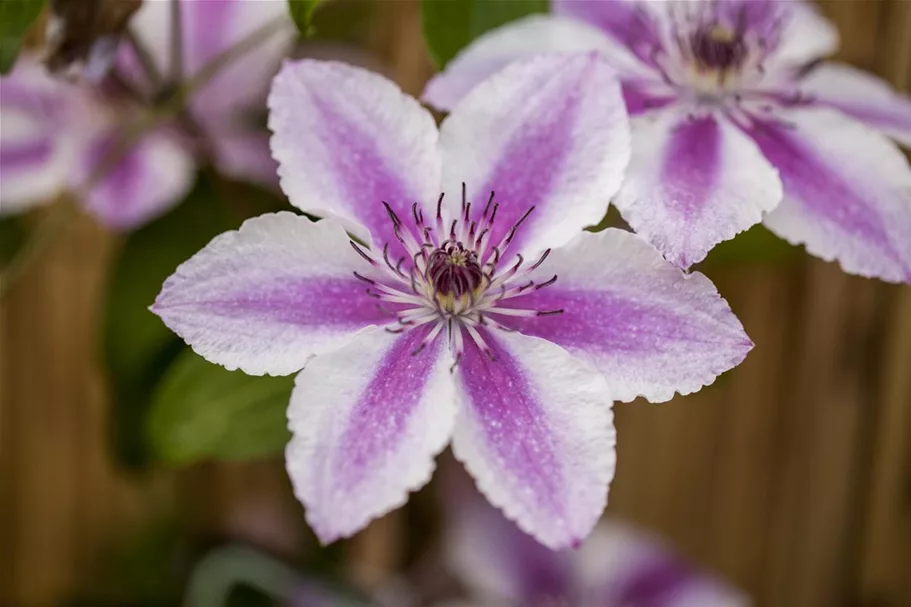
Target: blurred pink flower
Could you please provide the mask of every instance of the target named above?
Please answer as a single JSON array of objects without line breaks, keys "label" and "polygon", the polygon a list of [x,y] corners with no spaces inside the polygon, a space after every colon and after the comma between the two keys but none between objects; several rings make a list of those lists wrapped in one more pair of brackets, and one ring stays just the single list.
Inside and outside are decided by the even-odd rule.
[{"label": "blurred pink flower", "polygon": [[[117,63],[118,83],[113,79],[97,87],[51,79],[37,63],[24,58],[10,75],[0,80],[0,169],[4,175],[0,189],[0,214],[15,213],[48,201],[68,188],[80,193],[86,209],[103,223],[115,229],[130,229],[162,213],[182,199],[193,183],[195,169],[202,156],[193,139],[204,139],[220,172],[237,177],[274,182],[275,165],[268,153],[268,137],[263,125],[255,127],[248,112],[263,108],[268,84],[292,38],[293,27],[288,18],[287,26],[228,66],[192,95],[186,110],[201,132],[187,132],[176,119],[142,134],[137,141],[121,142],[140,121],[150,118],[151,109],[134,98],[128,89],[147,99],[169,91],[152,82],[128,45],[121,46]],[[191,77],[214,58],[271,21],[280,19],[287,11],[283,3],[248,0],[182,1],[182,62],[184,74]],[[146,1],[131,23],[162,79],[167,79],[170,62],[171,9],[169,1]]]},{"label": "blurred pink flower", "polygon": [[911,102],[873,76],[843,64],[815,63],[837,48],[837,32],[809,5],[797,0],[698,0],[674,2],[639,0],[553,0],[555,16],[533,16],[482,35],[427,85],[423,98],[440,109],[448,109],[479,82],[513,60],[540,52],[599,50],[619,72],[632,121],[633,155],[625,182],[613,201],[632,228],[659,248],[668,260],[684,268],[701,261],[712,247],[761,221],[774,233],[824,259],[838,260],[845,271],[894,282],[911,282],[911,171],[901,151],[880,133],[911,146]]},{"label": "blurred pink flower", "polygon": [[533,541],[471,491],[449,496],[447,503],[448,514],[444,548],[450,570],[465,586],[470,596],[470,602],[448,602],[447,607],[706,607],[747,607],[751,601],[729,585],[699,570],[675,553],[668,545],[629,525],[608,520],[599,524],[578,550],[552,551]]},{"label": "blurred pink flower", "polygon": [[[710,281],[700,274],[684,275],[641,238],[624,231],[582,232],[603,216],[605,200],[618,188],[629,153],[628,127],[619,85],[602,58],[590,53],[536,58],[507,68],[464,99],[438,129],[430,113],[382,76],[337,62],[289,61],[275,79],[269,101],[273,151],[285,193],[297,208],[327,218],[316,223],[290,212],[260,216],[219,237],[181,266],[165,283],[151,310],[207,360],[253,374],[298,374],[288,414],[293,437],[285,452],[289,474],[312,527],[324,543],[352,534],[402,503],[431,477],[435,457],[449,442],[487,497],[539,541],[554,548],[580,543],[601,515],[615,464],[611,401],[643,395],[658,401],[698,389],[743,360],[752,343]],[[350,241],[346,228],[366,245]]]}]

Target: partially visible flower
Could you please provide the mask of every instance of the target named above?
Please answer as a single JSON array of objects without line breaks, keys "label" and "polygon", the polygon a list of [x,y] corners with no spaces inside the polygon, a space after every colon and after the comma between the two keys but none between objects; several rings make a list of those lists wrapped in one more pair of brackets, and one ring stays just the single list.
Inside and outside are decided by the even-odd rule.
[{"label": "partially visible flower", "polygon": [[605,199],[617,190],[629,155],[628,126],[618,83],[604,60],[591,53],[540,58],[510,67],[466,97],[437,130],[431,114],[382,76],[343,64],[309,60],[287,63],[274,81],[269,102],[273,153],[278,161],[282,188],[297,208],[327,218],[316,223],[290,212],[260,216],[215,239],[168,278],[151,310],[207,360],[253,374],[298,374],[288,415],[293,437],[286,451],[289,474],[312,527],[324,543],[353,534],[375,518],[403,504],[433,474],[434,458],[449,442],[488,499],[546,546],[561,547],[581,542],[602,513],[615,464],[611,401],[643,395],[660,402],[677,391],[693,392],[742,360],[752,345],[726,303],[702,274],[684,275],[642,239],[624,231],[581,232],[603,216]]},{"label": "partially visible flower", "polygon": [[837,32],[809,6],[798,0],[694,0],[672,1],[626,0],[553,0],[555,16],[530,17],[481,36],[428,85],[423,97],[438,108],[448,109],[479,82],[515,59],[541,52],[595,49],[603,53],[620,73],[628,110],[633,117],[633,154],[626,181],[613,201],[632,228],[655,244],[670,261],[685,268],[703,259],[712,247],[761,221],[774,233],[824,259],[838,260],[845,271],[894,282],[911,282],[911,171],[902,152],[877,130],[905,145],[911,145],[911,102],[871,75],[844,65],[815,62],[837,48]]},{"label": "partially visible flower", "polygon": [[627,524],[609,520],[600,523],[578,550],[551,551],[535,542],[491,508],[472,491],[448,497],[448,514],[444,548],[451,572],[466,586],[471,599],[465,603],[447,603],[447,607],[599,607],[745,607],[751,603],[744,595],[726,583],[703,572],[675,553],[670,546]]},{"label": "partially visible flower", "polygon": [[[97,87],[51,79],[37,62],[23,58],[11,75],[0,80],[0,168],[4,176],[0,188],[0,214],[14,213],[48,201],[65,190],[75,190],[88,211],[114,229],[130,229],[162,213],[181,200],[192,185],[196,166],[209,153],[220,170],[228,175],[273,182],[275,165],[269,156],[266,129],[249,121],[247,113],[263,106],[270,79],[291,39],[291,22],[278,26],[270,38],[233,62],[193,94],[183,118],[144,130],[156,110],[184,83],[167,81],[170,58],[170,1],[149,0],[131,21],[158,74],[153,80],[129,48],[121,48],[116,74]],[[249,0],[182,1],[183,73],[191,77],[212,60],[266,24],[283,20],[286,10],[280,3]]]}]

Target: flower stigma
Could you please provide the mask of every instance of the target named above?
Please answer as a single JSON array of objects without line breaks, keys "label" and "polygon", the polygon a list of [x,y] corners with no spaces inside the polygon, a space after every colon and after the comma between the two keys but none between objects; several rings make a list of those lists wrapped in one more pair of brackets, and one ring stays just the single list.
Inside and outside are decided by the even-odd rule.
[{"label": "flower stigma", "polygon": [[383,303],[395,320],[386,330],[397,334],[427,324],[433,325],[413,354],[418,354],[445,330],[456,366],[463,354],[466,334],[491,361],[495,356],[479,331],[480,327],[511,331],[508,318],[513,317],[532,317],[561,314],[563,310],[544,310],[512,305],[515,299],[555,284],[557,275],[539,283],[530,277],[548,257],[550,249],[545,250],[534,263],[528,264],[520,253],[510,258],[507,253],[519,230],[534,210],[533,205],[513,224],[497,242],[493,242],[499,206],[492,191],[481,213],[473,212],[463,182],[461,210],[457,218],[450,220],[444,219],[443,194],[438,199],[435,219],[428,223],[417,202],[412,205],[410,221],[406,222],[384,201],[400,253],[394,255],[391,243],[385,243],[381,253],[368,249],[352,240],[351,247],[372,266],[369,273],[354,272],[355,276],[368,284],[367,294]]}]

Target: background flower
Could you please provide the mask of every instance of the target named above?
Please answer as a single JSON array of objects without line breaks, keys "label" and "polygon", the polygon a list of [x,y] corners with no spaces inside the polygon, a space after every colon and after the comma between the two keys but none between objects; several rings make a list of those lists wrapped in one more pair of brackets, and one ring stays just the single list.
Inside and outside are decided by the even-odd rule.
[{"label": "background flower", "polygon": [[656,245],[670,261],[685,268],[702,260],[712,247],[761,221],[776,234],[827,260],[837,259],[846,271],[894,282],[911,282],[911,170],[901,152],[875,129],[907,144],[911,130],[911,103],[874,77],[844,65],[815,63],[837,47],[837,32],[810,6],[798,1],[739,0],[672,2],[641,0],[555,0],[553,17],[529,17],[482,36],[427,85],[425,99],[444,110],[482,79],[516,58],[538,52],[595,49],[607,56],[622,78],[627,106],[633,117],[633,156],[625,183],[613,201],[632,228]]},{"label": "background flower", "polygon": [[[274,183],[274,164],[269,157],[266,131],[249,113],[263,106],[268,82],[290,45],[292,29],[283,3],[246,0],[222,0],[199,2],[181,0],[182,45],[171,45],[171,2],[155,0],[144,3],[130,23],[138,41],[135,46],[122,45],[115,71],[97,88],[86,82],[76,84],[50,78],[42,66],[24,56],[10,75],[0,80],[0,124],[0,159],[4,176],[0,198],[0,213],[14,213],[48,201],[67,190],[75,192],[90,213],[113,229],[131,229],[159,215],[182,200],[192,186],[197,164],[210,160],[227,175]],[[203,83],[187,84],[220,55],[269,23],[276,23],[266,39]],[[186,109],[179,108],[187,86],[195,86]],[[175,73],[172,48],[180,52],[180,73]],[[136,48],[143,49],[143,61],[138,60]]]},{"label": "background flower", "polygon": [[[679,555],[667,544],[630,525],[611,519],[601,522],[578,550],[551,551],[532,541],[490,507],[467,483],[452,475],[445,494],[445,508],[449,516],[444,549],[450,569],[466,586],[470,600],[463,604],[490,607],[520,606],[527,607],[745,607],[751,603],[746,597],[728,584],[705,573]],[[454,607],[464,603],[447,601],[446,606]]]}]

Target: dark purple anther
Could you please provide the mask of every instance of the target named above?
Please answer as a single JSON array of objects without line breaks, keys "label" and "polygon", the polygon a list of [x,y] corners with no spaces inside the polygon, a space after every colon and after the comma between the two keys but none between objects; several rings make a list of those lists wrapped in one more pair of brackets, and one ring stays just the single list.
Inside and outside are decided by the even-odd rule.
[{"label": "dark purple anther", "polygon": [[430,254],[427,264],[426,276],[437,293],[457,297],[473,292],[482,282],[483,274],[476,255],[473,251],[465,249],[460,242],[453,243],[449,242],[442,247],[435,250]]},{"label": "dark purple anther", "polygon": [[723,71],[740,66],[747,55],[747,49],[742,36],[733,31],[718,25],[707,25],[697,29],[692,38],[692,48],[695,59],[704,67],[709,69]]}]

